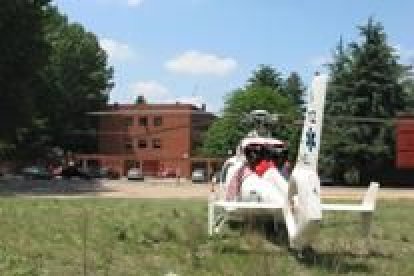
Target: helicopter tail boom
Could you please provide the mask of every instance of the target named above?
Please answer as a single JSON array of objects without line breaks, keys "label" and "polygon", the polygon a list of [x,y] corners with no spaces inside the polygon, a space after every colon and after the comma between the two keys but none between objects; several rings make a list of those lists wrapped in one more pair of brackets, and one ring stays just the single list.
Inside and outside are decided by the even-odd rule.
[{"label": "helicopter tail boom", "polygon": [[326,90],[327,76],[316,75],[313,80],[309,92],[309,102],[305,117],[299,149],[297,162],[293,170],[289,181],[288,194],[288,203],[284,211],[285,218],[287,225],[291,246],[298,248],[306,246],[313,240],[317,233],[319,228],[319,224],[322,218],[322,206],[320,200],[320,180],[318,174],[317,168],[320,145],[323,117]]},{"label": "helicopter tail boom", "polygon": [[309,100],[304,122],[298,155],[297,165],[304,166],[316,171],[318,162],[322,129],[325,98],[326,93],[327,77],[326,75],[318,75],[314,77],[309,90]]}]

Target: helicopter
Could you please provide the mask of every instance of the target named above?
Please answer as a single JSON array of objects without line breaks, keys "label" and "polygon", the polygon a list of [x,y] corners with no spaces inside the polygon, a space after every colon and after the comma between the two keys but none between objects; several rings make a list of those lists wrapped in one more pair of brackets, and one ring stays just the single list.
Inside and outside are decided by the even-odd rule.
[{"label": "helicopter", "polygon": [[320,178],[318,174],[318,160],[320,147],[326,91],[328,76],[315,74],[309,89],[309,101],[303,124],[297,159],[290,176],[284,175],[280,169],[280,163],[286,155],[287,147],[285,142],[272,137],[268,127],[278,121],[278,116],[272,115],[264,110],[256,110],[251,112],[247,120],[255,126],[240,142],[236,149],[235,154],[225,161],[220,173],[219,187],[211,192],[208,203],[208,235],[219,233],[225,223],[238,214],[267,214],[273,217],[275,226],[284,221],[287,230],[290,248],[299,250],[310,246],[317,238],[324,212],[335,211],[353,212],[361,215],[364,236],[369,235],[379,187],[379,183],[371,182],[360,204],[329,204],[321,202],[321,191]]}]

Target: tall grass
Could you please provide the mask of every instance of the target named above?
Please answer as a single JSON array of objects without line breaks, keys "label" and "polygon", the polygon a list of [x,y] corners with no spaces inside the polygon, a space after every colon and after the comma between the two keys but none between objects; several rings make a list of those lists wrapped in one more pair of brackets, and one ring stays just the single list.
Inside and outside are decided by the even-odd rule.
[{"label": "tall grass", "polygon": [[379,202],[379,209],[375,215],[371,240],[363,239],[360,233],[359,217],[348,214],[330,214],[325,217],[318,241],[313,247],[299,254],[288,249],[286,232],[281,224],[275,233],[271,222],[250,216],[247,220],[234,221],[218,235],[211,237],[207,236],[207,202],[186,200],[89,199],[85,200],[60,200],[3,198],[0,202],[0,275],[164,275],[168,274],[187,275],[330,275],[335,274],[414,275],[414,226],[412,218],[414,203],[409,201],[393,202]]}]

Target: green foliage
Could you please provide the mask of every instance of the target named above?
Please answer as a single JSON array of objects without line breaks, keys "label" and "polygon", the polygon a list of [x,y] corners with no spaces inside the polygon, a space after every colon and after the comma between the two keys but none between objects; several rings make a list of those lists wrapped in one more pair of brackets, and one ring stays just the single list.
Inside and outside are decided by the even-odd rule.
[{"label": "green foliage", "polygon": [[81,137],[74,135],[92,127],[92,123],[85,119],[87,112],[100,109],[106,105],[109,91],[112,87],[112,68],[108,67],[106,53],[100,47],[95,35],[87,31],[79,23],[69,23],[66,17],[62,15],[46,0],[20,0],[18,1],[5,1],[0,8],[0,32],[2,36],[0,43],[0,88],[0,117],[2,121],[0,128],[0,157],[13,150],[16,158],[26,158],[41,157],[47,148],[58,146],[65,149],[78,150],[90,147],[94,144],[90,137]]},{"label": "green foliage", "polygon": [[[304,88],[299,75],[294,72],[285,80],[281,79],[281,74],[275,69],[269,65],[259,65],[258,69],[252,72],[252,76],[248,79],[245,87],[233,91],[226,95],[221,118],[217,119],[209,129],[205,135],[201,150],[201,154],[209,156],[227,156],[230,152],[234,153],[236,147],[239,142],[251,129],[242,122],[245,116],[254,110],[266,110],[271,113],[283,114],[286,119],[297,117],[303,108],[303,98]],[[287,141],[290,145],[291,151],[289,152],[290,158],[295,158],[299,135],[299,129],[288,125],[279,124],[272,131],[273,137]]]},{"label": "green foliage", "polygon": [[404,88],[404,101],[406,104],[406,106],[405,111],[413,113],[414,111],[414,71],[412,71],[413,67],[411,64],[410,68],[411,70],[408,77],[403,79],[402,82],[402,84]]},{"label": "green foliage", "polygon": [[291,100],[298,108],[303,110],[304,108],[305,102],[304,98],[305,88],[299,75],[297,72],[292,72],[288,77],[284,83],[284,89],[282,90],[283,94]]},{"label": "green foliage", "polygon": [[[254,85],[246,88],[235,90],[226,97],[222,118],[217,119],[209,129],[204,140],[203,151],[204,155],[221,156],[226,156],[230,151],[234,152],[234,150],[241,138],[245,136],[249,130],[242,122],[244,116],[253,110],[258,109],[266,110],[272,113],[281,113],[293,115],[296,111],[291,101],[287,98],[283,96],[276,90],[269,87],[258,86]],[[276,130],[276,137],[283,139],[288,139],[293,134],[289,130],[280,128]]]},{"label": "green foliage", "polygon": [[224,116],[229,115],[229,116],[242,114],[248,112],[255,109],[264,109],[270,112],[284,112],[289,113],[289,111],[293,111],[292,102],[287,98],[281,95],[278,91],[265,86],[255,86],[243,89],[239,89],[234,91],[228,95],[225,101],[223,114]]},{"label": "green foliage", "polygon": [[146,100],[144,96],[142,95],[138,95],[135,100],[135,104],[145,104],[146,102]]},{"label": "green foliage", "polygon": [[252,75],[248,80],[248,86],[255,86],[268,87],[275,90],[280,90],[283,86],[283,81],[281,77],[281,74],[275,70],[272,66],[268,65],[261,64],[258,69],[254,71]]},{"label": "green foliage", "polygon": [[[403,85],[402,80],[407,77],[407,67],[400,64],[393,48],[387,44],[387,37],[381,24],[370,19],[366,25],[359,28],[361,38],[360,42],[352,42],[345,48],[341,38],[334,55],[334,61],[329,66],[331,80],[328,87],[325,114],[330,115],[394,118],[398,111],[404,110],[408,105],[408,98]],[[364,180],[385,167],[391,165],[394,157],[394,135],[392,126],[385,124],[371,124],[343,123],[339,122],[325,129],[322,150],[322,165],[329,163],[334,174],[340,179],[348,171],[353,171]]]},{"label": "green foliage", "polygon": [[30,127],[32,123],[34,109],[33,100],[35,96],[35,92],[34,88],[39,84],[39,80],[37,72],[42,69],[46,62],[48,51],[48,46],[44,36],[44,23],[47,17],[45,10],[48,4],[49,0],[21,0],[17,1],[2,1],[0,8],[0,31],[1,35],[0,44],[0,116],[1,120],[0,131],[0,155],[7,149],[15,148],[17,132],[22,128]]},{"label": "green foliage", "polygon": [[38,111],[40,116],[47,119],[47,125],[51,140],[51,144],[72,150],[80,150],[85,147],[89,140],[87,136],[81,136],[73,135],[87,130],[93,126],[86,116],[87,112],[101,109],[106,105],[108,98],[108,92],[112,87],[112,68],[108,67],[106,53],[100,47],[96,37],[93,33],[87,32],[79,23],[69,23],[66,17],[61,15],[55,8],[49,9],[49,20],[47,26],[47,40],[52,49],[47,66],[41,73],[44,88],[38,93],[37,101]]},{"label": "green foliage", "polygon": [[238,120],[229,118],[220,118],[216,119],[205,135],[203,145],[201,152],[202,155],[211,156],[225,156],[229,153],[233,153],[236,145],[237,145],[237,139],[242,137],[242,131],[240,130],[241,126],[239,126]]}]

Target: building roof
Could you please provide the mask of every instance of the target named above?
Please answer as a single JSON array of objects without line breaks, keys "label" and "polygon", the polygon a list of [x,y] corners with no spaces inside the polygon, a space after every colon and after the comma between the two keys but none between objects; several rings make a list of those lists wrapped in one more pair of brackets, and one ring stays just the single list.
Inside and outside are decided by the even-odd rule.
[{"label": "building roof", "polygon": [[90,112],[88,112],[88,115],[96,116],[109,115],[122,115],[145,114],[175,113],[173,114],[180,113],[203,114],[214,116],[211,112],[207,112],[204,105],[200,108],[194,105],[190,104],[175,103],[173,104],[148,104],[113,104],[109,105],[105,110]]},{"label": "building roof", "polygon": [[197,106],[191,104],[175,103],[168,103],[150,104],[146,103],[136,104],[119,104],[115,103],[115,104],[108,105],[108,109],[113,110],[154,110],[158,109],[169,110],[201,110],[201,108],[195,107]]}]

